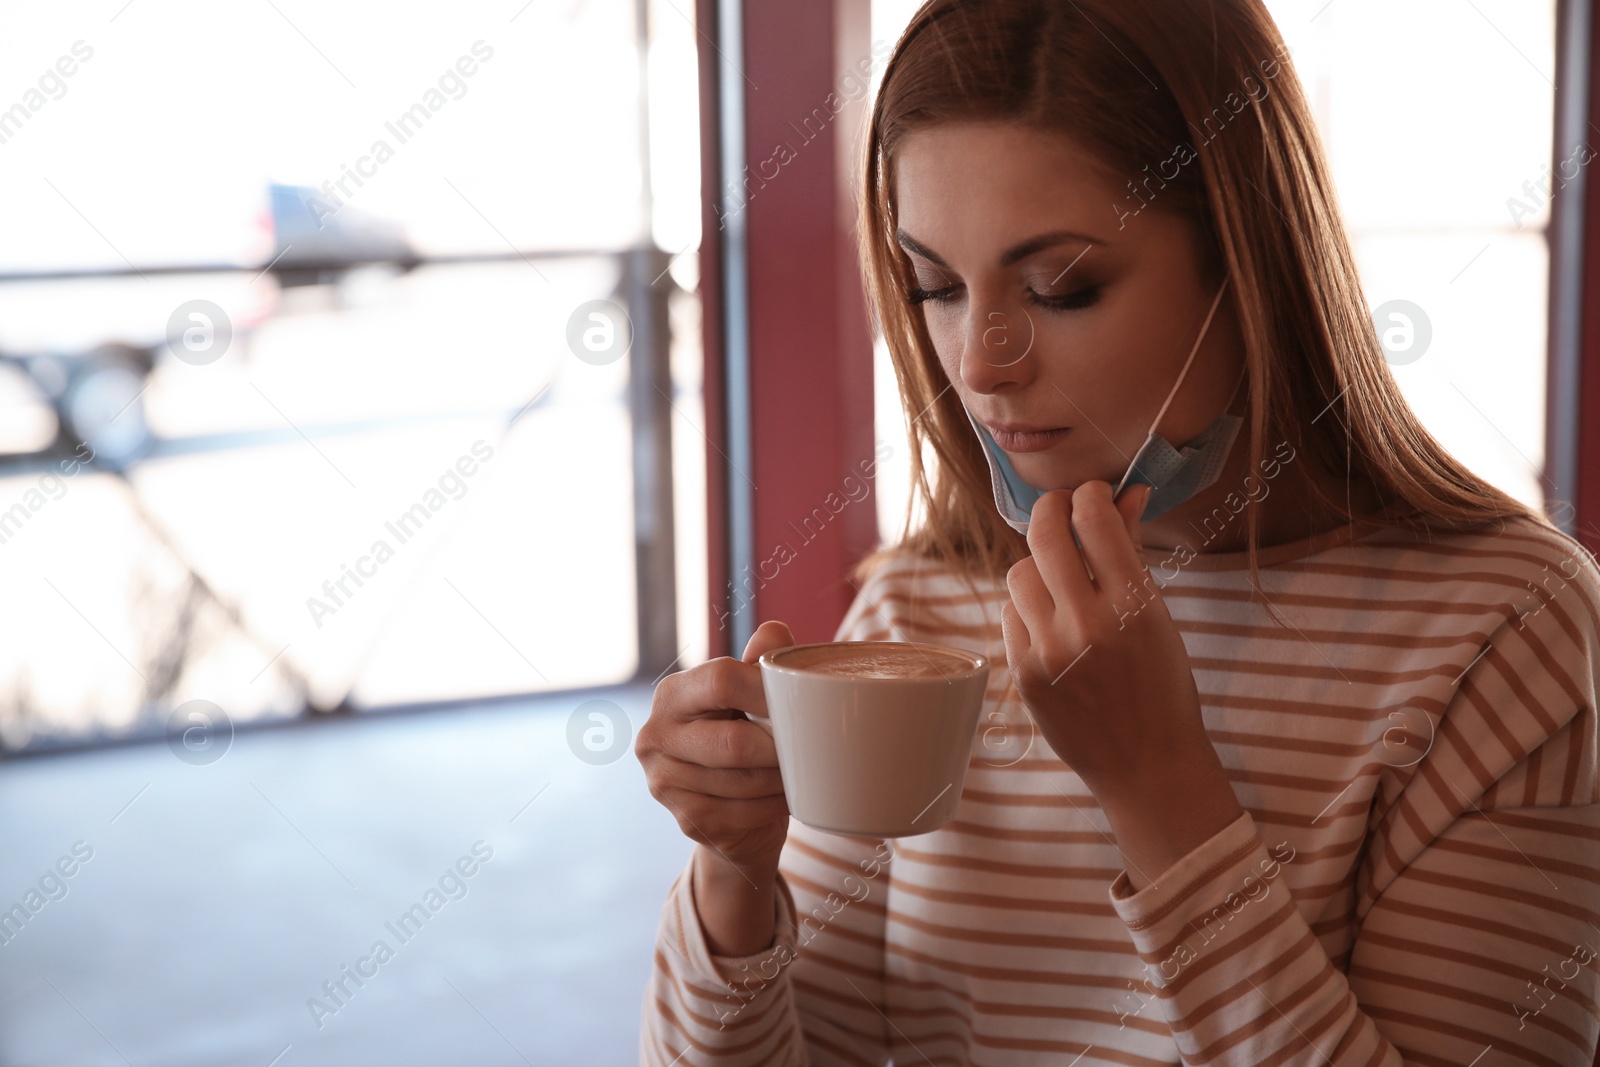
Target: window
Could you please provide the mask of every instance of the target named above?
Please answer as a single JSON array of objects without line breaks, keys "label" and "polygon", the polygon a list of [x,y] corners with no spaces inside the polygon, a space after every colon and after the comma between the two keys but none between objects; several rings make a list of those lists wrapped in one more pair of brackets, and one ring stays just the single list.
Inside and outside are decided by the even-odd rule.
[{"label": "window", "polygon": [[[627,304],[629,287],[672,291],[657,337],[674,327],[676,469],[687,477],[677,557],[691,563],[679,623],[704,644],[703,473],[692,287],[698,227],[694,27],[668,4],[653,13],[654,38],[641,45],[633,5],[513,4],[491,17],[473,7],[157,4],[136,0],[95,14],[29,5],[6,13],[0,65],[18,75],[0,106],[0,187],[14,208],[0,220],[0,592],[9,609],[0,623],[0,738],[7,747],[137,732],[189,699],[211,700],[238,721],[346,705],[357,708],[589,686],[627,680],[639,665],[634,482],[638,455],[629,405],[626,325],[589,318],[591,301]],[[653,240],[673,256],[661,276],[640,278],[631,250]],[[618,348],[582,356],[574,346],[613,337]],[[648,166],[640,116],[653,115]]]}]

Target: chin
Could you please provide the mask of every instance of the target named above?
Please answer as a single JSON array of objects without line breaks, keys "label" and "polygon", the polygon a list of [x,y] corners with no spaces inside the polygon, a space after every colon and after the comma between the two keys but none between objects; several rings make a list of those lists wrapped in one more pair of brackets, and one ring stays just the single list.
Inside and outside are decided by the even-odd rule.
[{"label": "chin", "polygon": [[1114,487],[1122,472],[1109,475],[1078,469],[1076,465],[1056,463],[1029,464],[1013,458],[1012,462],[1017,474],[1028,484],[1042,492],[1058,490],[1075,491],[1080,485],[1093,481],[1105,481]]}]

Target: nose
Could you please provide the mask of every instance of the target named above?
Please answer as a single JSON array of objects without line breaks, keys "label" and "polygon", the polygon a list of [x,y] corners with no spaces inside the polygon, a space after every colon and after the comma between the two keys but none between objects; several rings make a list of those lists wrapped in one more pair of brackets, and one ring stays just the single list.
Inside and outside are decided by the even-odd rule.
[{"label": "nose", "polygon": [[991,393],[1007,383],[1023,384],[1032,374],[1037,361],[1031,350],[1035,340],[1033,320],[1020,305],[1005,307],[995,304],[977,305],[975,301],[964,331],[960,371],[963,382],[972,392]]}]

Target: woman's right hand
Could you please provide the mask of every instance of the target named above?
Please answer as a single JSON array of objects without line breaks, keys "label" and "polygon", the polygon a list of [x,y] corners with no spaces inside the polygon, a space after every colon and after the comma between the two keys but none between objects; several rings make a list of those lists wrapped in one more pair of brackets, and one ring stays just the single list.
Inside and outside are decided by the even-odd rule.
[{"label": "woman's right hand", "polygon": [[722,879],[733,872],[757,887],[770,886],[777,873],[779,855],[787,835],[789,816],[773,740],[762,728],[738,715],[739,711],[765,716],[767,712],[758,658],[765,652],[795,643],[787,625],[769,620],[754,632],[740,661],[724,656],[668,676],[655,688],[650,718],[638,732],[634,751],[645,771],[651,795],[672,811],[684,835],[710,850],[707,860],[720,860]]}]

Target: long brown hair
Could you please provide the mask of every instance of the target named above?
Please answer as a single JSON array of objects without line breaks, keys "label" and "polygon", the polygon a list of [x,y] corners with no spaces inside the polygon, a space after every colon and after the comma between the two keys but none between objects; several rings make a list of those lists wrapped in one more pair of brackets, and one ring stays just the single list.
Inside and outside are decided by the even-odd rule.
[{"label": "long brown hair", "polygon": [[[897,241],[892,191],[895,147],[909,131],[945,122],[1000,121],[1073,137],[1130,184],[1122,212],[1142,207],[1182,213],[1198,226],[1211,260],[1234,280],[1227,291],[1241,326],[1249,382],[1250,470],[1257,470],[1269,442],[1289,440],[1315,471],[1370,482],[1383,506],[1377,514],[1354,516],[1348,499],[1329,496],[1317,477],[1307,477],[1316,501],[1347,520],[1470,528],[1516,516],[1545,517],[1468,471],[1425,430],[1404,400],[1389,368],[1365,302],[1314,122],[1283,40],[1260,0],[930,0],[913,17],[888,61],[865,141],[858,236],[871,307],[892,359],[909,427],[912,491],[899,540],[866,557],[853,571],[859,583],[891,556],[908,553],[997,580],[1028,552],[1026,540],[1003,522],[994,505],[984,455],[909,295],[915,276]],[[1258,509],[1248,508],[1248,564],[1257,587]],[[1171,170],[1186,147],[1192,160]]]}]

